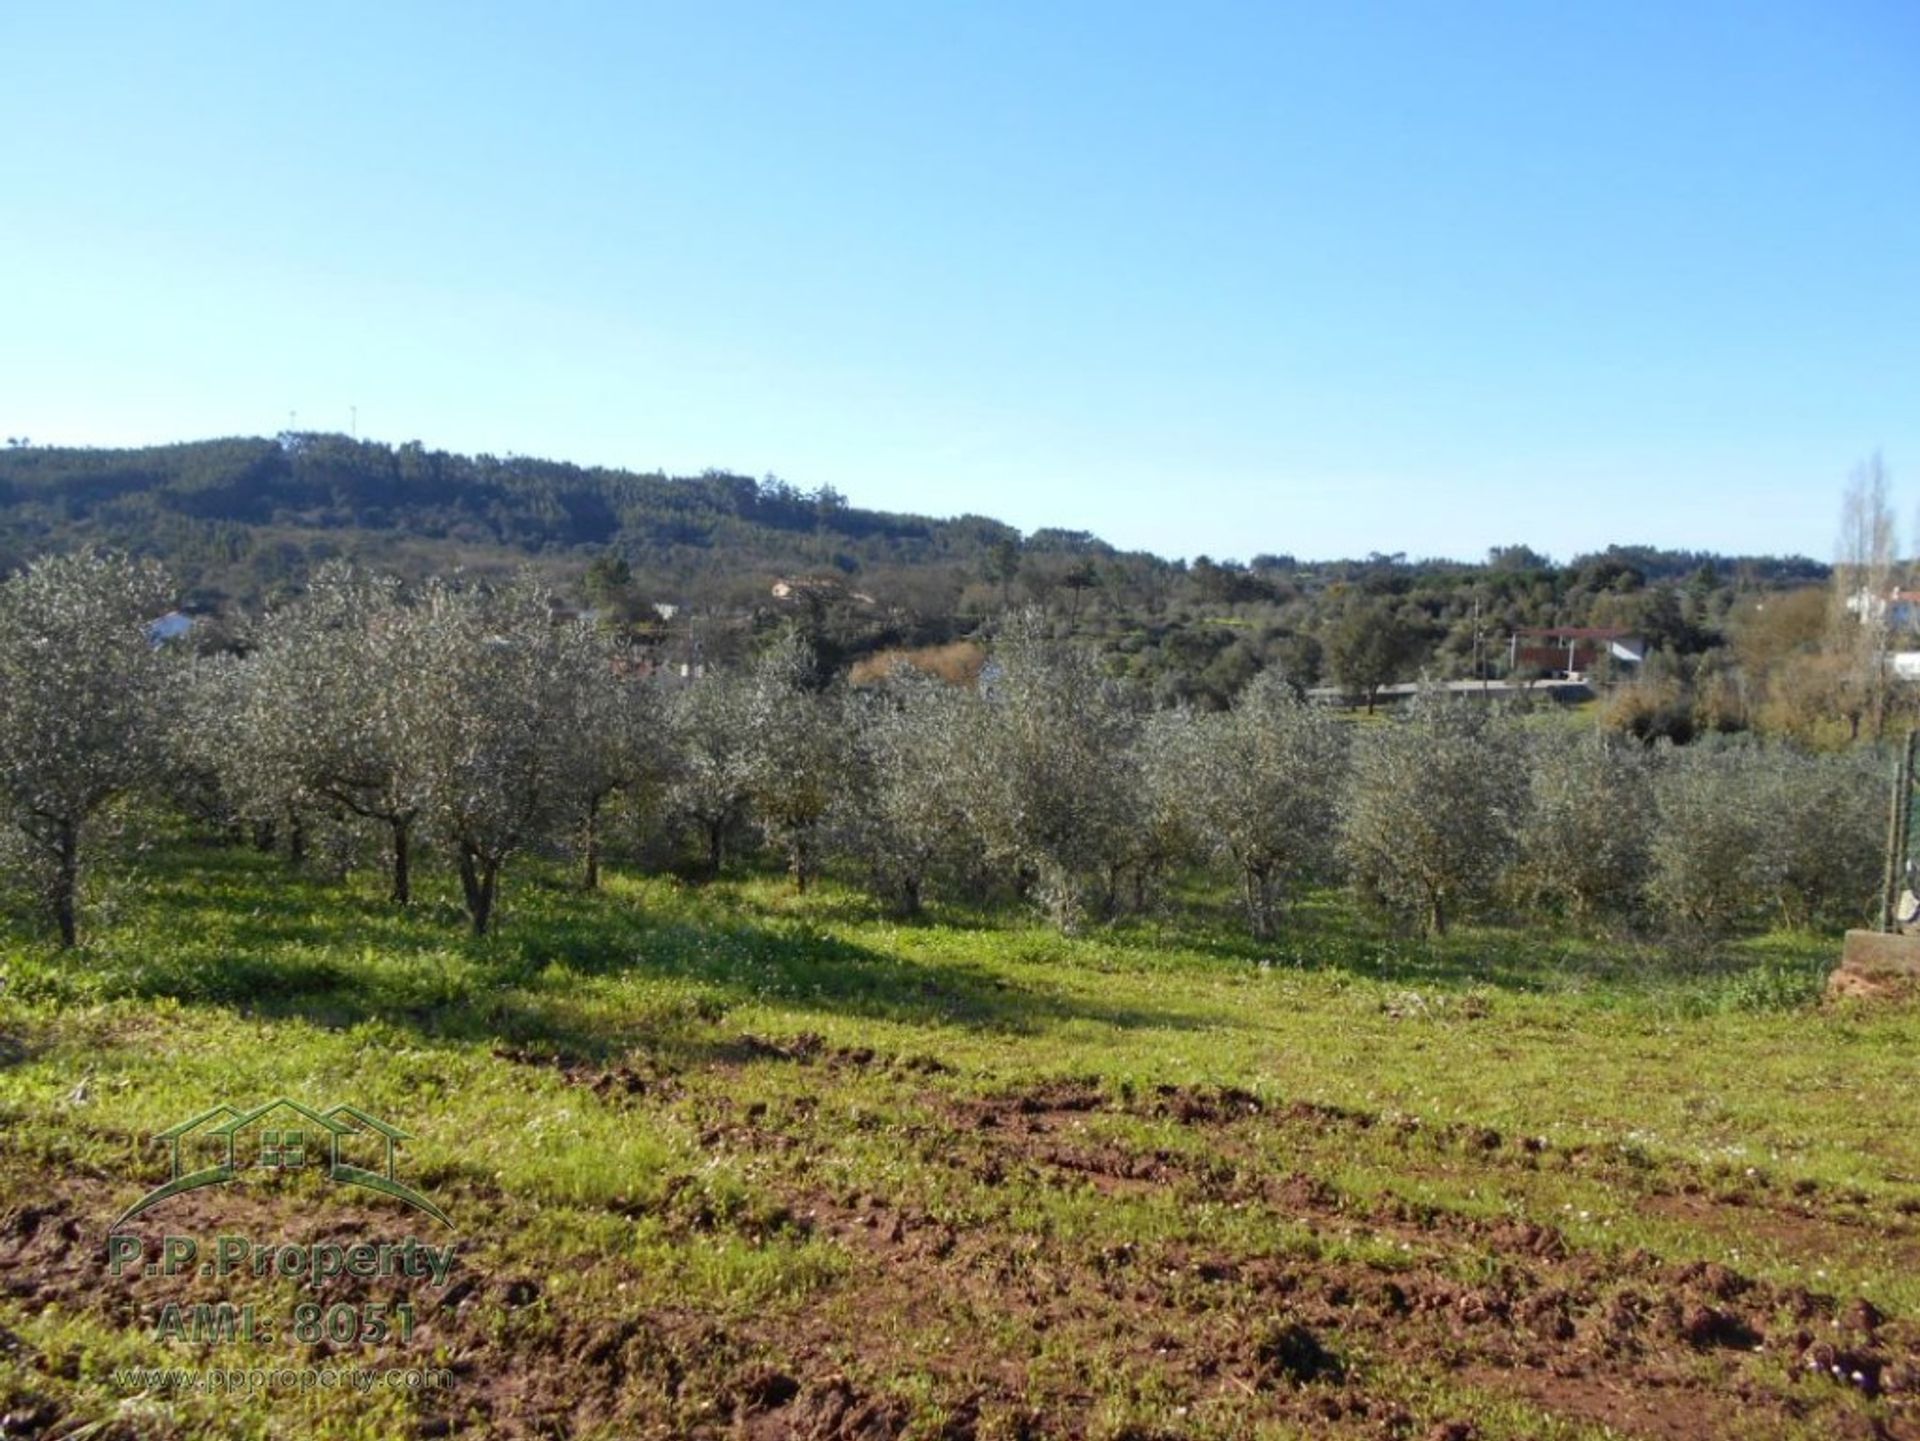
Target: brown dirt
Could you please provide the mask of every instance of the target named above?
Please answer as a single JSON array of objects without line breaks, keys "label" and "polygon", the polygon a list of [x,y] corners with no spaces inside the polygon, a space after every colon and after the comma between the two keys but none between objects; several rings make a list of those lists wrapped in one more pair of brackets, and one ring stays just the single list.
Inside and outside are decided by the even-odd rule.
[{"label": "brown dirt", "polygon": [[657,1070],[643,1071],[626,1064],[605,1066],[557,1053],[537,1052],[521,1048],[496,1047],[492,1053],[495,1057],[515,1064],[552,1068],[569,1084],[584,1087],[603,1099],[631,1098],[643,1096],[670,1098],[680,1094],[680,1087],[674,1078]]},{"label": "brown dirt", "polygon": [[[1537,1162],[1543,1148],[1474,1126],[1421,1126],[1326,1106],[1274,1104],[1238,1090],[1164,1088],[1129,1098],[1085,1078],[984,1097],[925,1096],[947,1128],[902,1139],[936,1151],[972,1189],[984,1220],[966,1226],[896,1198],[826,1185],[807,1157],[813,1107],[789,1101],[775,1115],[709,1095],[697,1106],[670,1076],[513,1053],[505,1059],[548,1066],[612,1104],[684,1106],[700,1117],[702,1144],[752,1157],[781,1206],[751,1222],[766,1239],[809,1237],[852,1256],[846,1278],[810,1304],[727,1316],[667,1305],[589,1317],[550,1302],[545,1277],[502,1266],[478,1222],[444,1295],[419,1282],[335,1281],[325,1299],[413,1299],[422,1318],[416,1346],[444,1349],[458,1378],[452,1404],[422,1412],[420,1435],[742,1437],[755,1441],[882,1441],[910,1429],[951,1439],[1089,1435],[1115,1377],[1130,1377],[1202,1415],[1289,1422],[1318,1434],[1368,1437],[1473,1436],[1472,1415],[1419,1413],[1420,1393],[1395,1394],[1408,1375],[1432,1377],[1636,1438],[1802,1433],[1845,1438],[1920,1438],[1920,1323],[1853,1299],[1776,1286],[1721,1264],[1579,1248],[1553,1226],[1347,1194],[1320,1175],[1262,1169],[1253,1145],[1292,1131],[1376,1130],[1462,1165],[1495,1168]],[[127,1327],[158,1300],[227,1297],[233,1288],[193,1277],[104,1279],[103,1238],[129,1187],[76,1176],[0,1217],[0,1294],[18,1307],[78,1306]],[[1015,1179],[1027,1185],[1280,1212],[1320,1245],[1251,1254],[1190,1239],[1097,1246],[995,1223],[993,1198]],[[332,1200],[317,1212],[286,1193],[224,1188],[178,1198],[147,1219],[150,1232],[352,1242],[425,1231],[385,1206]],[[1906,1218],[1840,1198],[1830,1214],[1817,1194],[1751,1177],[1739,1192],[1670,1167],[1665,1179],[1700,1188],[1661,1197],[1697,1221],[1812,1246],[1881,1228],[1904,1245]],[[742,1037],[743,1058],[904,1072],[899,1059],[831,1049],[814,1037],[776,1043]],[[1204,1130],[1205,1146],[1133,1151],[1103,1133],[1102,1114],[1123,1112]],[[722,1223],[681,1208],[670,1190],[656,1221],[693,1233]],[[53,1363],[2,1331],[0,1347],[27,1376]],[[1353,1260],[1349,1240],[1396,1248],[1400,1261]],[[481,1216],[507,1199],[470,1191],[460,1212]],[[584,1264],[619,1279],[624,1262],[611,1255]],[[1614,1174],[1613,1159],[1596,1153],[1572,1160]]]},{"label": "brown dirt", "polygon": [[1829,975],[1825,993],[1828,1002],[1851,1000],[1857,1001],[1895,1003],[1910,1000],[1920,993],[1920,978],[1886,973],[1866,973],[1845,969],[1837,969]]}]

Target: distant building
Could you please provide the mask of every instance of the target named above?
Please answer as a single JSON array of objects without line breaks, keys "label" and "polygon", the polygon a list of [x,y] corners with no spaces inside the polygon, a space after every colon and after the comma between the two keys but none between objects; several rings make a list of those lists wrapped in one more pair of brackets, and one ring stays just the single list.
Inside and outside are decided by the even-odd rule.
[{"label": "distant building", "polygon": [[1849,612],[1863,619],[1884,619],[1889,629],[1898,631],[1920,628],[1920,590],[1893,588],[1883,597],[1873,595],[1863,588],[1847,598],[1846,607]]},{"label": "distant building", "polygon": [[1518,628],[1509,642],[1509,670],[1534,669],[1576,676],[1585,674],[1603,659],[1634,666],[1645,661],[1647,649],[1645,639],[1624,629],[1601,627]]},{"label": "distant building", "polygon": [[[1910,636],[1920,630],[1920,590],[1892,587],[1882,597],[1862,587],[1849,595],[1844,603],[1847,611],[1863,622],[1885,622],[1887,637],[1898,635]],[[1894,650],[1889,648],[1884,653],[1886,669],[1898,680],[1920,683],[1920,651],[1910,649]]]}]

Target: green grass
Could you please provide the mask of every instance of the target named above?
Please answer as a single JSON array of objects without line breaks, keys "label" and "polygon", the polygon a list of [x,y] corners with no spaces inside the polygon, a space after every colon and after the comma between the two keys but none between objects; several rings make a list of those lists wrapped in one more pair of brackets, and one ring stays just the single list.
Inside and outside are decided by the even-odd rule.
[{"label": "green grass", "polygon": [[[1012,1435],[1021,1409],[1089,1434],[1290,1434],[1315,1424],[1310,1386],[1285,1391],[1188,1364],[1201,1345],[1238,1357],[1270,1289],[1186,1278],[1196,1255],[1364,1277],[1410,1273],[1468,1287],[1497,1284],[1508,1259],[1481,1233],[1517,1221],[1552,1226],[1579,1255],[1718,1261],[1765,1285],[1868,1298],[1896,1318],[1920,1314],[1919,1248],[1877,1224],[1920,1197],[1920,1133],[1900,1120],[1920,1090],[1920,1012],[1820,1005],[1835,937],[1780,933],[1682,955],[1659,943],[1477,927],[1431,941],[1387,934],[1327,894],[1299,906],[1283,939],[1255,944],[1200,895],[1171,916],[1064,939],[1015,916],[954,912],[899,926],[833,883],[800,898],[771,878],[697,888],[621,875],[592,897],[531,866],[511,876],[502,934],[469,940],[443,876],[404,914],[384,904],[373,878],[336,888],[249,853],[181,846],[150,856],[81,951],[64,956],[19,929],[0,948],[0,1222],[54,1199],[78,1219],[84,1243],[60,1257],[0,1228],[0,1257],[41,1277],[36,1296],[0,1295],[0,1408],[140,1434],[393,1435],[429,1416],[499,1434],[537,1433],[546,1373],[573,1377],[564,1426],[579,1434],[682,1434],[725,1425],[754,1367],[845,1377],[859,1396],[892,1398],[912,1435],[960,1424]],[[440,1327],[406,1361],[469,1357],[453,1398],[316,1393],[285,1404],[151,1394],[130,1403],[114,1365],[231,1364],[227,1351],[154,1343],[94,1256],[115,1210],[167,1175],[153,1132],[217,1102],[280,1096],[359,1105],[409,1131],[402,1167],[456,1217],[463,1267],[484,1293],[460,1327]],[[1408,1356],[1365,1328],[1352,1332],[1348,1385],[1418,1421],[1472,1414],[1484,1435],[1595,1434],[1593,1416],[1557,1415],[1446,1356]],[[1034,1136],[973,1124],[982,1107],[1069,1081],[1101,1104],[1048,1114]],[[1154,1102],[1166,1086],[1242,1090],[1264,1107],[1255,1120],[1195,1126]],[[274,1223],[311,1230],[331,1201],[261,1192]],[[1112,1280],[1113,1256],[1150,1280],[1151,1304]],[[1152,1315],[1178,1364],[1129,1338]],[[1276,1190],[1288,1177],[1320,1187],[1304,1212]],[[1804,1191],[1821,1214],[1762,1223]],[[898,1217],[901,1272],[874,1257]],[[499,1300],[513,1277],[538,1280],[530,1305]],[[1882,1417],[1891,1401],[1824,1401]]]}]

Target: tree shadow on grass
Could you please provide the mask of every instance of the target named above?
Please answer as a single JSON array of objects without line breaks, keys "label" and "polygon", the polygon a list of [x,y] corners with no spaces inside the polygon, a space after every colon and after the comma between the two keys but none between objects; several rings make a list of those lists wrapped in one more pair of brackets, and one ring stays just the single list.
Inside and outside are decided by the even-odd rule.
[{"label": "tree shadow on grass", "polygon": [[33,1059],[42,1048],[25,1035],[0,1029],[0,1071],[20,1066]]},{"label": "tree shadow on grass", "polygon": [[983,963],[892,954],[824,931],[803,914],[783,919],[728,917],[696,903],[691,917],[553,885],[521,884],[521,904],[500,934],[480,940],[463,935],[459,910],[429,896],[410,912],[258,864],[253,857],[197,857],[149,886],[153,902],[128,919],[129,932],[105,943],[99,958],[116,969],[102,979],[110,992],[229,1007],[246,1014],[301,1019],[333,1029],[380,1021],[429,1038],[536,1046],[583,1059],[606,1056],[671,1035],[685,1046],[706,1035],[717,1048],[733,1042],[717,1030],[724,1013],[742,1004],[791,1011],[800,1022],[848,1015],[909,1026],[1032,1035],[1069,1022],[1090,1022],[1122,1029],[1192,1029],[1229,1023],[1231,1018],[1171,1007],[1114,1004],[1041,983],[1012,980]]},{"label": "tree shadow on grass", "polygon": [[817,880],[805,894],[799,893],[787,879],[739,874],[693,884],[688,894],[729,917],[745,916],[770,923],[803,919],[815,924],[882,926],[908,933],[939,931],[978,933],[1020,931],[1034,924],[1039,912],[1010,895],[978,900],[939,896],[927,897],[917,915],[902,915],[881,899],[834,876]]}]

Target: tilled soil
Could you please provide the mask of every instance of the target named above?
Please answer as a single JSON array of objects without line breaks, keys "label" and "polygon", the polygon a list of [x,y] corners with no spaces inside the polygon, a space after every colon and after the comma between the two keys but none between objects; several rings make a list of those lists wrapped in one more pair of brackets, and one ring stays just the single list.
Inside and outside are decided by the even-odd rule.
[{"label": "tilled soil", "polygon": [[[886,1078],[932,1119],[900,1127],[899,1144],[940,1160],[970,1212],[936,1215],[906,1197],[830,1184],[812,1158],[826,1140],[816,1106],[736,1106],[724,1092],[653,1072],[504,1052],[512,1063],[552,1065],[604,1105],[678,1105],[714,1154],[751,1159],[777,1207],[735,1223],[661,1202],[659,1218],[689,1236],[732,1224],[833,1248],[847,1260],[840,1275],[809,1301],[744,1315],[670,1303],[580,1310],[550,1303],[550,1277],[489,1261],[487,1221],[472,1220],[462,1268],[443,1294],[410,1282],[333,1281],[326,1300],[415,1300],[422,1347],[444,1355],[459,1381],[447,1396],[420,1399],[417,1434],[683,1436],[844,1441],[900,1437],[1236,1435],[1269,1421],[1332,1436],[1474,1438],[1503,1402],[1630,1437],[1813,1436],[1920,1439],[1920,1319],[1882,1314],[1866,1300],[1766,1282],[1721,1263],[1577,1245],[1551,1223],[1344,1193],[1329,1177],[1270,1163],[1287,1143],[1366,1132],[1404,1145],[1408,1164],[1497,1177],[1553,1163],[1603,1178],[1640,1203],[1715,1235],[1758,1238],[1814,1257],[1840,1237],[1920,1259],[1920,1206],[1667,1164],[1650,1169],[1600,1151],[1555,1153],[1543,1142],[1470,1126],[1436,1127],[1309,1103],[1274,1105],[1242,1091],[1169,1088],[1120,1095],[1090,1078],[983,1096],[931,1085],[940,1064],[747,1037],[725,1065],[784,1063]],[[105,1280],[101,1249],[126,1187],[81,1176],[0,1217],[0,1292],[18,1309],[62,1305],[134,1329],[158,1299],[215,1299],[221,1288],[197,1277]],[[1020,1199],[1064,1191],[1115,1202],[1170,1200],[1194,1222],[1152,1237],[1097,1246],[1018,1221]],[[167,1231],[279,1233],[303,1224],[290,1198],[233,1187],[167,1202]],[[1215,1238],[1202,1217],[1249,1209],[1288,1220],[1301,1244],[1247,1251]],[[391,1213],[330,1202],[317,1238],[349,1243],[393,1229]],[[65,1435],[87,1418],[63,1414],[50,1386],[0,1434]],[[0,1359],[29,1377],[50,1365],[14,1333],[0,1329]],[[1170,1143],[1136,1149],[1103,1121],[1150,1122]],[[459,1211],[479,1219],[504,1201],[467,1188]],[[1115,1413],[1114,1396],[1134,1396],[1151,1425]],[[625,1261],[577,1258],[617,1282]]]}]

